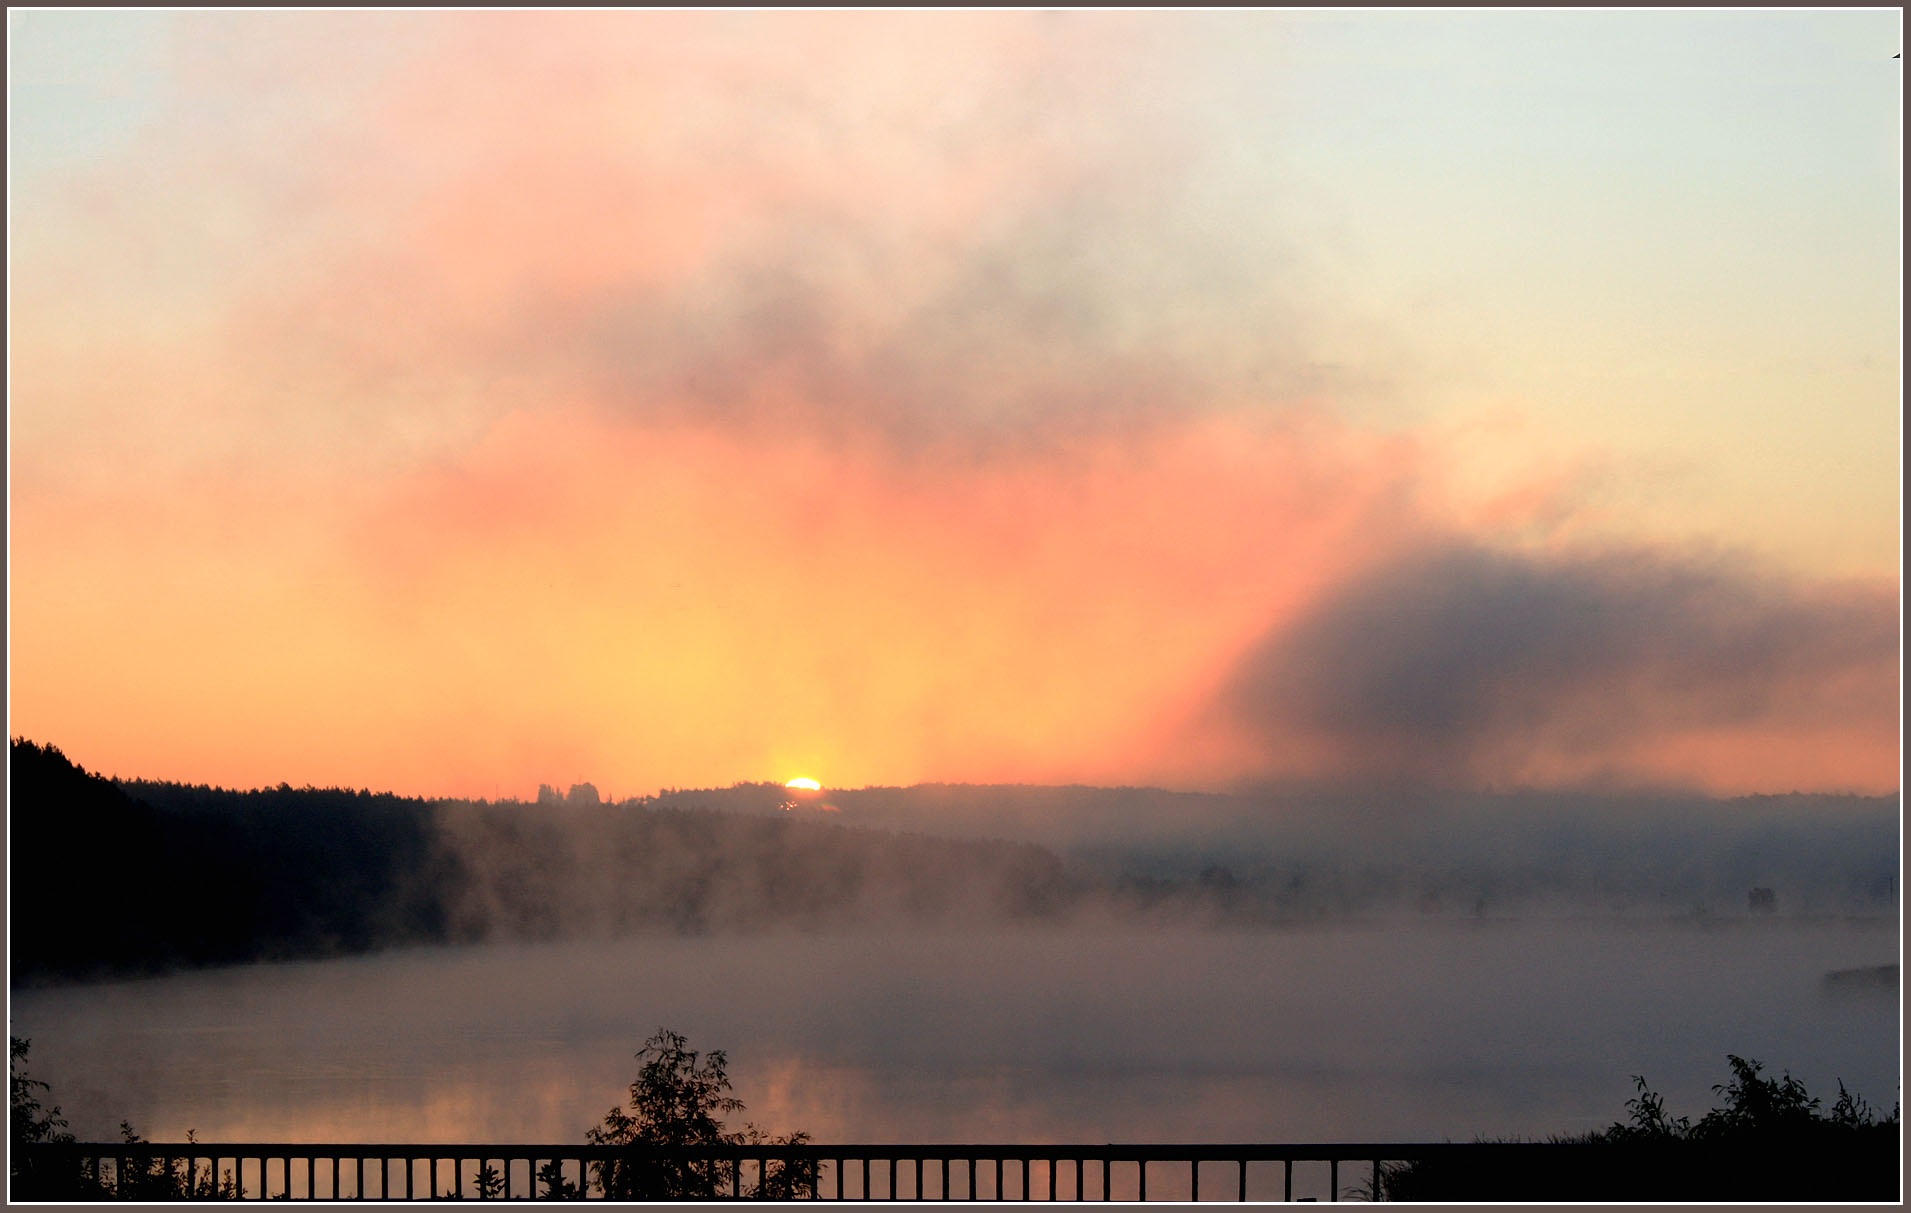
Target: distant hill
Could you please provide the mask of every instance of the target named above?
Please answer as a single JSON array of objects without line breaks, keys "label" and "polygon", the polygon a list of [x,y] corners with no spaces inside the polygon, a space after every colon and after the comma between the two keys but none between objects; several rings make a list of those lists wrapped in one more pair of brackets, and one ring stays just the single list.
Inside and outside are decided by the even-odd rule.
[{"label": "distant hill", "polygon": [[171,783],[107,780],[72,763],[56,748],[18,739],[12,743],[9,854],[12,982],[158,971],[171,967],[356,953],[387,946],[669,931],[687,933],[1076,919],[1248,925],[1305,922],[1349,914],[1478,915],[1581,913],[1737,917],[1892,913],[1897,889],[1897,801],[1887,798],[1789,796],[1723,800],[1670,796],[1304,792],[1209,795],[1154,790],[943,785],[832,791],[821,801],[792,801],[780,786],[752,783],[602,804],[591,794],[533,802],[435,801],[354,790],[280,787],[243,791]]},{"label": "distant hill", "polygon": [[[1321,910],[1348,909],[1392,902],[1423,908],[1590,908],[1672,913],[1744,914],[1753,888],[1772,889],[1777,914],[1888,914],[1898,891],[1899,798],[1801,794],[1720,798],[1673,792],[1538,791],[1487,793],[1411,788],[1278,788],[1231,794],[1177,792],[1160,789],[931,784],[831,791],[826,796],[842,825],[1030,842],[1057,852],[1079,878],[1175,881],[1231,879],[1236,885],[1312,884]],[[773,784],[741,784],[726,790],[664,791],[649,804],[774,815],[785,793]]]}]

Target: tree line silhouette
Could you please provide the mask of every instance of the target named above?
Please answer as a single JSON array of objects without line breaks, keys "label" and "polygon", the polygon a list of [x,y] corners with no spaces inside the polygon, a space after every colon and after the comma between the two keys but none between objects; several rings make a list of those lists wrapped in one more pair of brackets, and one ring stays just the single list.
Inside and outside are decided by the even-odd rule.
[{"label": "tree line silhouette", "polygon": [[[191,966],[345,955],[396,945],[940,922],[1008,923],[1079,916],[1189,925],[1294,923],[1380,910],[1442,915],[1485,915],[1587,894],[1556,858],[1633,834],[1591,835],[1570,823],[1492,864],[1467,852],[1403,861],[1296,836],[1260,852],[1244,844],[1155,853],[1145,838],[1058,853],[1047,843],[912,832],[951,815],[952,830],[1009,827],[1018,796],[1083,828],[1102,795],[1117,819],[1162,806],[1137,789],[947,789],[875,789],[833,795],[841,814],[777,812],[780,786],[754,784],[607,803],[590,784],[542,788],[537,802],[423,799],[343,789],[278,787],[245,791],[146,780],[108,780],[74,764],[54,746],[13,739],[10,858],[13,980],[75,979]],[[1838,858],[1875,825],[1869,802],[1843,814],[1838,846],[1806,863],[1821,882],[1850,878],[1864,885],[1858,904],[1891,905],[1896,876],[1845,872]],[[1795,852],[1780,809],[1734,804],[1767,824],[1726,838],[1730,850],[1758,856]],[[1616,880],[1601,887],[1595,871],[1590,906],[1623,909],[1654,897]],[[1664,891],[1655,897],[1659,913],[1705,913]],[[1754,911],[1774,909],[1770,885],[1753,885]],[[1684,889],[1678,870],[1632,876]],[[1194,814],[1205,802],[1179,797],[1170,806]],[[1008,798],[995,816],[977,816],[993,797]],[[1633,867],[1633,853],[1621,848],[1612,862]],[[1248,809],[1224,799],[1226,814]]]},{"label": "tree line silhouette", "polygon": [[384,946],[662,931],[675,932],[829,926],[863,921],[1020,920],[1067,905],[1072,891],[1059,858],[1031,844],[949,839],[842,827],[823,819],[761,818],[569,797],[554,803],[435,801],[350,790],[288,787],[243,791],[161,782],[108,780],[72,763],[57,747],[14,738],[11,749],[10,909],[13,917],[11,980],[74,979],[215,964],[353,954]]},{"label": "tree line silhouette", "polygon": [[443,910],[430,888],[434,860],[429,804],[393,796],[329,789],[230,791],[174,784],[116,783],[77,767],[55,747],[15,738],[12,744],[9,869],[13,941],[10,978],[75,977],[364,950],[379,941],[445,939]]}]

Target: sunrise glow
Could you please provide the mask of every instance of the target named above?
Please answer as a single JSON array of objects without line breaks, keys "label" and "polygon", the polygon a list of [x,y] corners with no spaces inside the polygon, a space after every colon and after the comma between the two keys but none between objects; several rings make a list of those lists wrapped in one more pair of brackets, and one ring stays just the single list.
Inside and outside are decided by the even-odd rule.
[{"label": "sunrise glow", "polygon": [[[8,937],[16,1201],[381,1196],[394,1150],[410,1195],[676,1200],[925,1197],[924,1178],[998,1200],[1045,1168],[1050,1194],[1112,1201],[1258,1201],[1901,1200],[1903,223],[1902,10],[1885,7],[278,8],[21,6],[8,9]],[[192,1170],[196,1140],[238,1162]]]},{"label": "sunrise glow", "polygon": [[[1894,15],[1719,13],[1702,37],[1643,14],[980,12],[65,12],[11,12],[10,726],[113,774],[229,784],[375,787],[420,795],[530,796],[540,782],[712,787],[814,761],[841,787],[955,780],[1221,788],[1266,779],[1418,778],[1470,784],[1669,783],[1719,791],[1892,790],[1898,774],[1899,101]],[[1781,106],[1765,62],[1795,63]],[[1415,41],[1435,21],[1451,55]]]}]

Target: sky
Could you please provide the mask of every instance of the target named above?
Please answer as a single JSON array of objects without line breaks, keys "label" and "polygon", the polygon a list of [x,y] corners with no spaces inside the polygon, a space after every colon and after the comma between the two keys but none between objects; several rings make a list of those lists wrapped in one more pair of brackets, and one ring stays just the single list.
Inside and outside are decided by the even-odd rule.
[{"label": "sky", "polygon": [[808,775],[835,787],[938,781],[1231,787],[1271,780],[1414,779],[1452,787],[1673,786],[1728,793],[1899,787],[1903,15],[1897,9],[1795,12],[9,12],[9,728],[109,774],[242,786],[306,784],[496,798],[589,779],[608,796]]}]

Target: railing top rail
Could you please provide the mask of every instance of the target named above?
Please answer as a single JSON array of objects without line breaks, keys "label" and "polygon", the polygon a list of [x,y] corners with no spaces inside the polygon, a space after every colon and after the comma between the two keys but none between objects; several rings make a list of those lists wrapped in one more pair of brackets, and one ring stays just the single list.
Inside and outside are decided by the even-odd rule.
[{"label": "railing top rail", "polygon": [[465,1159],[534,1158],[596,1159],[659,1156],[724,1158],[829,1159],[844,1157],[879,1159],[1051,1159],[1179,1161],[1401,1159],[1451,1152],[1577,1150],[1589,1142],[1477,1142],[1095,1143],[867,1143],[611,1145],[569,1143],[221,1142],[40,1142],[26,1148],[64,1154],[130,1158],[270,1156],[365,1158]]}]

